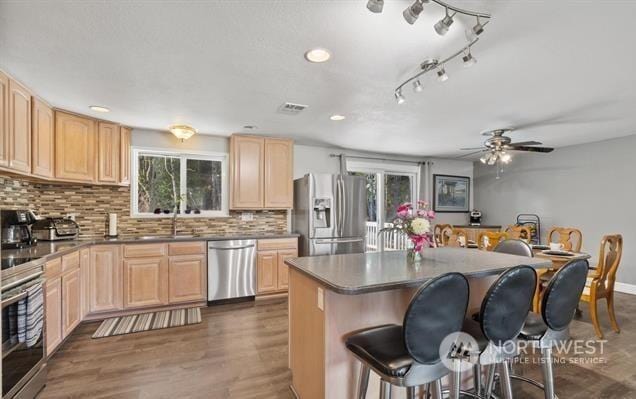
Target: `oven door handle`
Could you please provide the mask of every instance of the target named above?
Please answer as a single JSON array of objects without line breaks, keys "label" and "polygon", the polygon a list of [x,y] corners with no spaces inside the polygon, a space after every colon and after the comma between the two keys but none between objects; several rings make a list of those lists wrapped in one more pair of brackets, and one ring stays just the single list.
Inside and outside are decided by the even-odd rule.
[{"label": "oven door handle", "polygon": [[19,301],[27,297],[28,294],[27,291],[23,291],[9,298],[2,300],[1,305],[2,303],[2,309]]},{"label": "oven door handle", "polygon": [[37,278],[43,275],[45,271],[39,271],[37,272],[32,274],[28,276],[5,285],[5,286],[2,287],[3,292],[13,288],[23,284],[29,281]]}]

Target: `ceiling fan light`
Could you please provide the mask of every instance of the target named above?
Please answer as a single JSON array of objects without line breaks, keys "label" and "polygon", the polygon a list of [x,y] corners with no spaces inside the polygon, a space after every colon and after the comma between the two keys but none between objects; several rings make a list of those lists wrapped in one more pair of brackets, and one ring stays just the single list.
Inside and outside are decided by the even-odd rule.
[{"label": "ceiling fan light", "polygon": [[448,14],[448,9],[446,9],[446,15],[434,25],[434,28],[438,35],[443,36],[448,32],[450,27],[453,23],[454,21],[452,16]]},{"label": "ceiling fan light", "polygon": [[384,1],[385,0],[369,0],[367,3],[367,7],[371,12],[376,13],[380,13],[383,11]]},{"label": "ceiling fan light", "polygon": [[418,79],[413,82],[413,90],[418,93],[423,91],[423,86],[420,81],[419,79]]},{"label": "ceiling fan light", "polygon": [[405,101],[405,99],[402,93],[401,89],[399,89],[395,91],[395,97],[397,104],[403,104]]},{"label": "ceiling fan light", "polygon": [[437,76],[438,81],[443,82],[444,82],[449,79],[449,77],[443,67],[440,67],[437,72]]},{"label": "ceiling fan light", "polygon": [[511,155],[505,152],[503,152],[500,154],[500,158],[503,163],[508,164],[511,160],[512,159]]},{"label": "ceiling fan light", "polygon": [[416,21],[423,10],[423,5],[421,0],[415,0],[415,2],[403,11],[403,16],[407,23],[413,25]]}]

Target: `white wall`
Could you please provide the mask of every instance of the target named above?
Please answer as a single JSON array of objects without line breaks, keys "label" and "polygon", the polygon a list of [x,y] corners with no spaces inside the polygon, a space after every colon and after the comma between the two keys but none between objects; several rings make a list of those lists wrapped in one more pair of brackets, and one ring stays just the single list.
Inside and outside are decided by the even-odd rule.
[{"label": "white wall", "polygon": [[583,234],[583,250],[596,259],[601,238],[604,234],[619,233],[623,235],[625,245],[622,262],[618,274],[618,281],[636,285],[636,272],[634,268],[636,261],[636,181],[634,177],[636,170],[636,135],[622,138],[588,144],[560,148],[549,154],[525,154],[516,156],[500,178],[496,179],[494,168],[485,166],[477,162],[475,168],[475,198],[477,208],[483,211],[485,223],[506,225],[514,223],[517,213],[536,213],[541,217],[543,241],[550,226],[565,226],[579,228]]}]

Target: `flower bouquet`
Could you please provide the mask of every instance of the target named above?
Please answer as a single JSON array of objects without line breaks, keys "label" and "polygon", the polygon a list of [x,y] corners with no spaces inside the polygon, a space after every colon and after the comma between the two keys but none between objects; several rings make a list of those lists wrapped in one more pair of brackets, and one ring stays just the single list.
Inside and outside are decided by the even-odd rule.
[{"label": "flower bouquet", "polygon": [[435,212],[429,209],[429,204],[425,201],[418,201],[415,209],[411,203],[405,203],[400,205],[397,209],[396,214],[396,218],[393,222],[393,227],[386,230],[397,230],[402,232],[407,235],[410,240],[412,245],[408,249],[408,257],[413,260],[418,257],[426,246],[431,247],[435,247],[433,235],[431,231],[431,222],[435,217]]}]

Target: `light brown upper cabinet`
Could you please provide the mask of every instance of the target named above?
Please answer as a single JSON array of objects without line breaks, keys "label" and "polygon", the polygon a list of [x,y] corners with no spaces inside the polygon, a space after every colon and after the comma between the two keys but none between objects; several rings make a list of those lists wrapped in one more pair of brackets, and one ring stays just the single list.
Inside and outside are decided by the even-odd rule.
[{"label": "light brown upper cabinet", "polygon": [[119,173],[120,163],[120,135],[121,137],[120,128],[118,124],[103,122],[98,122],[98,181],[104,183],[118,183],[120,177]]},{"label": "light brown upper cabinet", "polygon": [[232,135],[230,142],[230,180],[231,184],[230,193],[230,203],[232,209],[283,209],[293,207],[293,141],[285,139],[277,139],[252,136]]},{"label": "light brown upper cabinet", "polygon": [[41,100],[34,97],[32,104],[32,167],[31,174],[46,178],[52,178],[54,174],[54,118],[52,108],[47,104]]},{"label": "light brown upper cabinet", "polygon": [[95,121],[89,118],[79,116],[70,114],[63,112],[55,111],[55,176],[59,179],[83,182],[95,182],[96,153],[97,151],[96,140],[96,130]]},{"label": "light brown upper cabinet", "polygon": [[0,167],[8,167],[9,163],[9,111],[8,107],[9,103],[8,96],[9,98],[9,80],[8,76],[0,71]]},{"label": "light brown upper cabinet", "polygon": [[9,162],[8,168],[21,172],[31,173],[31,128],[32,124],[31,115],[31,94],[27,89],[14,80],[9,79]]},{"label": "light brown upper cabinet", "polygon": [[131,149],[131,129],[123,126],[119,129],[121,129],[120,143],[120,165],[119,169],[120,173],[120,184],[126,185],[130,184],[130,161],[131,157],[130,153]]}]

